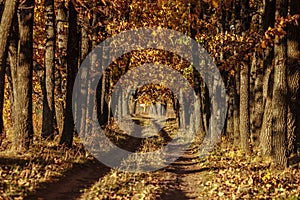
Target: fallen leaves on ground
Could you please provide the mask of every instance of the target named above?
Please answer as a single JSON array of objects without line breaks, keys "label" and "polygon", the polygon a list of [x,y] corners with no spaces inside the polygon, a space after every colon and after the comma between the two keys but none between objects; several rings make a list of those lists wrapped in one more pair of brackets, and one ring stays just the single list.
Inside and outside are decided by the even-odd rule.
[{"label": "fallen leaves on ground", "polygon": [[197,196],[200,198],[205,196],[214,199],[292,199],[299,199],[300,189],[300,173],[299,168],[289,168],[283,171],[271,170],[270,167],[270,159],[255,155],[252,156],[243,154],[241,151],[230,148],[219,147],[207,157],[202,160],[199,165],[208,170],[201,172],[207,174],[210,178],[206,181],[202,181],[196,190]]},{"label": "fallen leaves on ground", "polygon": [[27,152],[21,155],[17,155],[12,152],[1,152],[0,157],[0,199],[20,199],[34,192],[42,183],[54,181],[63,175],[63,173],[72,167],[74,163],[79,163],[83,162],[87,159],[85,153],[81,145],[75,146],[71,149],[66,149],[68,148],[54,146],[51,142],[35,145]]}]

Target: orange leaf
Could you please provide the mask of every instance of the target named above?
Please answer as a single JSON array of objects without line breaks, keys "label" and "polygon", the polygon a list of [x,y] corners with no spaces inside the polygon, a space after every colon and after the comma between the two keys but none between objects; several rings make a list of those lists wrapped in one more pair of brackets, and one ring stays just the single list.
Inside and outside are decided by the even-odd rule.
[{"label": "orange leaf", "polygon": [[264,50],[267,46],[265,41],[262,41],[261,46]]},{"label": "orange leaf", "polygon": [[218,0],[212,0],[212,5],[214,8],[218,8],[219,7],[219,3]]},{"label": "orange leaf", "polygon": [[89,11],[87,15],[89,20],[92,19],[92,15]]}]

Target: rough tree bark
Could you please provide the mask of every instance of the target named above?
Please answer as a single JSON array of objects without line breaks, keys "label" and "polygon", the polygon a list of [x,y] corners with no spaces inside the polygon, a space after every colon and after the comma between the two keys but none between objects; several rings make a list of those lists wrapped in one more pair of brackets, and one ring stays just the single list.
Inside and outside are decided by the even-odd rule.
[{"label": "rough tree bark", "polygon": [[[86,58],[89,52],[90,48],[89,36],[87,35],[89,34],[90,22],[89,18],[88,18],[83,15],[86,15],[87,11],[86,12],[85,8],[81,8],[80,11],[80,17],[78,17],[78,23],[80,26],[80,49],[79,47],[80,55],[80,63],[82,63]],[[76,109],[77,116],[81,118],[79,119],[74,119],[76,120],[80,123],[81,129],[82,131],[86,124],[86,116],[87,110],[86,106],[82,105],[76,105],[77,111]],[[89,78],[88,71],[86,68],[85,71],[81,73],[81,79],[86,82],[86,86],[90,83],[88,83]],[[81,89],[81,98],[87,98],[88,90],[87,92],[87,87],[83,87]]]},{"label": "rough tree bark", "polygon": [[263,92],[263,72],[262,67],[263,63],[262,58],[258,53],[254,53],[254,57],[255,57],[252,62],[251,69],[253,69],[254,75],[253,83],[252,87],[250,86],[250,121],[251,142],[254,148],[259,146],[259,134],[261,129],[263,118],[263,114],[265,103],[264,105]]},{"label": "rough tree bark", "polygon": [[5,69],[7,57],[7,43],[10,32],[11,27],[15,11],[16,11],[16,4],[17,6],[16,0],[6,0],[5,3],[3,12],[1,18],[0,31],[1,35],[0,42],[0,116],[1,114],[0,121],[0,145],[3,137],[3,120],[2,115],[4,99],[4,85]]},{"label": "rough tree bark", "polygon": [[234,77],[230,76],[228,79],[228,87],[227,85],[228,90],[227,97],[226,96],[227,109],[226,126],[226,133],[228,140],[233,141],[234,141],[234,107],[233,109],[234,103]]},{"label": "rough tree bark", "polygon": [[[273,166],[277,168],[282,169],[287,167],[287,147],[286,143],[287,131],[287,95],[288,91],[287,84],[287,39],[286,35],[281,36],[275,36],[274,57],[274,83],[273,87],[272,114],[272,151],[271,155],[273,160]],[[283,17],[287,17],[288,5],[288,0],[277,0],[276,3],[276,9],[275,16],[276,18]]]},{"label": "rough tree bark", "polygon": [[19,33],[17,62],[17,66],[11,66],[11,71],[14,76],[12,76],[14,85],[13,86],[14,104],[12,112],[14,116],[14,132],[15,134],[13,142],[13,146],[14,150],[19,151],[23,151],[29,148],[31,142],[33,137],[32,114],[32,79],[33,57],[33,28],[34,6],[34,0],[27,0],[22,2],[19,6],[18,17],[18,27]]},{"label": "rough tree bark", "polygon": [[[264,72],[263,83],[263,99],[265,106],[263,112],[263,116],[262,125],[259,138],[260,138],[260,144],[259,144],[261,151],[262,155],[267,156],[271,156],[271,142],[272,120],[272,101],[273,81],[274,75],[272,62],[274,55],[274,50],[272,47],[268,47],[265,51],[263,57],[263,68]],[[273,27],[275,20],[275,0],[264,0],[263,29],[264,32],[267,31],[268,27]]]},{"label": "rough tree bark", "polygon": [[[1,62],[0,71],[0,117],[0,147],[2,142],[2,141],[5,136],[4,132],[3,119],[3,113],[4,95],[4,88],[5,80],[5,69],[6,67],[5,62]],[[5,2],[0,2],[0,19],[1,19],[3,12],[4,7],[3,3]],[[4,66],[1,65],[5,64],[4,65]],[[5,55],[4,57],[6,57]]]},{"label": "rough tree bark", "polygon": [[16,119],[13,118],[18,117],[13,114],[14,111],[14,93],[13,86],[16,85],[17,77],[17,71],[13,69],[16,67],[18,62],[18,55],[17,51],[18,47],[18,35],[19,33],[18,28],[18,24],[17,13],[15,13],[13,21],[13,24],[11,28],[11,32],[9,40],[8,51],[8,57],[9,63],[7,71],[8,84],[9,84],[10,99],[11,105],[10,104],[11,112],[11,121],[12,125],[13,123]]},{"label": "rough tree bark", "polygon": [[2,71],[3,69],[3,63],[6,63],[5,52],[7,48],[7,43],[10,32],[11,27],[15,11],[16,11],[16,0],[6,0],[4,10],[1,19],[0,30],[1,34],[0,43],[0,66]]},{"label": "rough tree bark", "polygon": [[[250,71],[249,67],[249,63],[248,61],[244,61],[241,63],[240,72],[240,124],[241,146],[242,150],[248,153],[250,152],[250,147],[249,143],[250,135],[250,123],[249,102],[249,71]],[[241,7],[240,15],[241,17],[241,28],[242,34],[246,34],[244,33],[250,28],[249,11],[249,0],[242,0],[240,1]]]},{"label": "rough tree bark", "polygon": [[260,135],[260,149],[263,156],[270,156],[271,154],[271,147],[272,149],[271,142],[272,122],[272,101],[273,81],[273,68],[269,62],[269,64],[265,71],[264,79],[263,84],[263,96],[265,103],[263,118],[261,130]]},{"label": "rough tree bark", "polygon": [[56,22],[57,34],[58,57],[57,68],[55,75],[55,84],[56,96],[59,97],[54,100],[56,100],[55,105],[56,117],[57,125],[59,133],[62,133],[63,126],[64,120],[63,122],[64,109],[65,111],[64,105],[66,93],[66,88],[63,75],[67,68],[66,51],[67,53],[67,30],[66,26],[68,25],[67,10],[67,9],[64,2],[60,2],[57,8]]},{"label": "rough tree bark", "polygon": [[83,16],[83,20],[80,22],[81,28],[80,26],[81,34],[80,51],[80,63],[82,63],[88,54],[90,49],[89,41],[89,37],[88,36],[89,32],[88,30],[90,26],[89,22],[90,23],[88,18],[83,15],[85,14],[82,10],[81,15]]},{"label": "rough tree bark", "polygon": [[[300,72],[299,68],[300,62],[300,34],[299,36],[300,30],[300,25],[296,26],[295,24],[288,25],[287,44],[287,54],[288,58],[287,63],[287,69],[289,96],[288,117],[288,132],[287,134],[288,138],[287,144],[288,142],[288,154],[295,153],[297,152],[298,143],[300,142],[300,110],[299,112],[300,106],[300,93],[299,89],[300,85]],[[300,14],[300,6],[299,1],[295,0],[290,0],[290,15]],[[298,18],[298,24],[300,21]]]},{"label": "rough tree bark", "polygon": [[[261,129],[264,107],[265,106],[263,96],[263,57],[261,52],[255,51],[253,55],[251,63],[250,80],[250,131],[251,135],[250,136],[251,140],[252,148],[256,148],[259,147],[259,134]],[[256,14],[252,18],[251,25],[251,29],[261,35],[265,34],[262,26],[264,10],[264,4],[260,4]]]},{"label": "rough tree bark", "polygon": [[54,139],[54,137],[57,133],[57,128],[55,112],[55,102],[54,100],[55,82],[54,76],[55,72],[55,46],[56,40],[55,21],[54,4],[54,0],[45,0],[44,4],[45,8],[45,13],[46,33],[45,60],[44,80],[43,95],[43,112],[42,133],[42,137],[45,138]]},{"label": "rough tree bark", "polygon": [[[1,147],[2,140],[5,136],[4,131],[3,116],[2,112],[3,114],[4,97],[5,81],[5,74],[6,62],[2,62],[0,68],[0,117],[0,145]],[[6,57],[6,56],[7,55],[3,56]]]},{"label": "rough tree bark", "polygon": [[249,111],[249,68],[247,63],[242,63],[241,67],[240,76],[240,125],[240,132],[241,146],[242,150],[246,152],[250,152],[249,141],[250,126]]},{"label": "rough tree bark", "polygon": [[74,120],[72,110],[72,97],[73,87],[76,75],[78,69],[79,45],[78,38],[77,15],[77,11],[76,11],[73,3],[69,1],[69,27],[68,36],[67,59],[67,85],[66,104],[66,108],[64,116],[64,123],[63,130],[61,138],[60,143],[70,147],[71,146],[72,146],[73,139],[73,135],[75,130],[74,124]]},{"label": "rough tree bark", "polygon": [[237,67],[235,75],[235,82],[233,86],[233,91],[234,95],[233,102],[233,112],[234,130],[234,146],[237,147],[239,146],[240,142],[240,117],[239,119],[240,113],[239,105],[240,103],[240,72],[239,67]]}]

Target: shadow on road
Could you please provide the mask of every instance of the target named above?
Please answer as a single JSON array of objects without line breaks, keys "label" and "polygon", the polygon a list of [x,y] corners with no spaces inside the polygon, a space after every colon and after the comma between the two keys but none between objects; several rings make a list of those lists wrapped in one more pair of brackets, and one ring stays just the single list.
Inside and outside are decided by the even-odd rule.
[{"label": "shadow on road", "polygon": [[43,183],[37,191],[33,194],[24,198],[28,200],[58,200],[64,200],[69,199],[67,200],[75,199],[79,198],[82,193],[82,190],[89,188],[95,183],[102,177],[110,171],[110,168],[104,165],[96,160],[91,160],[86,163],[82,164],[77,164],[71,169],[66,172],[63,177],[53,182],[49,182]]}]

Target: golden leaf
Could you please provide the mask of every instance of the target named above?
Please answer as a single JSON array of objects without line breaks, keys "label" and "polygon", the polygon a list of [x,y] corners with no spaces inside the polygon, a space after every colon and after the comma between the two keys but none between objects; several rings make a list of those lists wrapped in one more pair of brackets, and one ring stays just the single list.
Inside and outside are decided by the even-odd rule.
[{"label": "golden leaf", "polygon": [[262,41],[261,46],[264,50],[267,46],[265,41]]},{"label": "golden leaf", "polygon": [[281,17],[279,25],[280,23],[281,26],[284,25],[285,22],[283,17],[282,19]]},{"label": "golden leaf", "polygon": [[89,20],[92,19],[92,15],[89,11],[88,14],[89,15],[87,15]]},{"label": "golden leaf", "polygon": [[219,3],[218,0],[212,0],[212,5],[214,8],[218,8],[219,7]]}]

